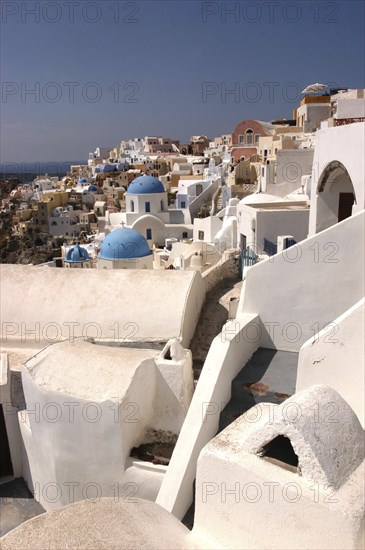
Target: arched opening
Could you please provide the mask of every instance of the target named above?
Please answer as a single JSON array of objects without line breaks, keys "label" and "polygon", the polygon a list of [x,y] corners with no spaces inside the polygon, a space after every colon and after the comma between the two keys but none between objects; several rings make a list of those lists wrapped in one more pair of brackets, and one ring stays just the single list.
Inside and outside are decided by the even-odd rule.
[{"label": "arched opening", "polygon": [[135,211],[134,202],[135,201],[131,200],[130,205],[130,211],[133,212]]},{"label": "arched opening", "polygon": [[299,473],[298,463],[299,464],[298,457],[293,448],[289,438],[283,435],[279,435],[264,446],[259,453],[261,457],[271,463],[291,471],[295,473]]},{"label": "arched opening", "polygon": [[253,138],[254,140],[253,134],[253,130],[251,129],[247,129],[246,134],[246,145],[252,145],[253,143]]},{"label": "arched opening", "polygon": [[316,230],[321,231],[351,216],[353,206],[356,202],[356,198],[354,188],[350,177],[346,169],[343,164],[337,161],[333,161],[326,166],[321,175],[318,186],[317,211],[317,219]]}]

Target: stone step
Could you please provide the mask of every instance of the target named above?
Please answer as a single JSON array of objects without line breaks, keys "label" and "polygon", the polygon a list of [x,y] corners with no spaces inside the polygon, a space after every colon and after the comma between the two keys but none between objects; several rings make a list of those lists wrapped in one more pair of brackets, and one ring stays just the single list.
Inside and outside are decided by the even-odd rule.
[{"label": "stone step", "polygon": [[220,432],[239,416],[257,404],[266,402],[279,404],[295,393],[296,378],[297,374],[298,353],[259,348],[248,362],[235,378],[232,382],[231,394],[231,398],[229,402],[223,410],[220,416],[219,431]]}]

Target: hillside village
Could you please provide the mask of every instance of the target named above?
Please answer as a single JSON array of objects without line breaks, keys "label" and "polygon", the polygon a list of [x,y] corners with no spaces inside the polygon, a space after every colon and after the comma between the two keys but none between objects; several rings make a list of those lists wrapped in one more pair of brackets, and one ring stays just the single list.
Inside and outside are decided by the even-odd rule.
[{"label": "hillside village", "polygon": [[[69,174],[59,177],[40,175],[30,184],[10,183],[1,196],[0,222],[3,232],[1,244],[1,443],[5,453],[0,474],[10,502],[3,507],[7,519],[1,529],[1,548],[175,548],[360,549],[364,547],[364,210],[365,90],[332,90],[305,94],[290,120],[243,120],[229,133],[212,139],[202,135],[192,136],[188,144],[160,136],[125,140],[115,147],[96,147],[85,165],[72,166]],[[20,479],[35,507],[29,512],[22,510],[12,486]],[[8,505],[17,510],[10,518]]]}]

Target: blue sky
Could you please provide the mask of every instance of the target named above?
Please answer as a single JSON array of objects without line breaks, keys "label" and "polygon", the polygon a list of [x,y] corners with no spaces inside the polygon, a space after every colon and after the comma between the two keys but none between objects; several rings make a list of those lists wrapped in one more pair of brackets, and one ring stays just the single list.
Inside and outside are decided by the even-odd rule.
[{"label": "blue sky", "polygon": [[317,82],[355,88],[364,87],[364,2],[355,0],[328,2],[324,0],[286,1],[273,0],[216,2],[184,1],[92,1],[74,0],[10,1],[2,0],[1,5],[1,162],[9,162],[84,159],[96,146],[116,146],[122,139],[151,135],[164,135],[185,141],[193,134],[205,134],[211,137],[231,132],[239,121],[248,118],[267,120],[290,117],[301,97],[300,92],[306,85]]}]

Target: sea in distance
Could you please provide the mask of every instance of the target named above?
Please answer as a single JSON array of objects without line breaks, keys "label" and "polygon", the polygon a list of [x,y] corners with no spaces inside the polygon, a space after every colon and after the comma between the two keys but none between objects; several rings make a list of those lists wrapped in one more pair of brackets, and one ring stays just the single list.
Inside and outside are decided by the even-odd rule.
[{"label": "sea in distance", "polygon": [[30,183],[38,176],[48,174],[48,176],[57,176],[60,178],[64,177],[70,170],[71,165],[87,164],[86,160],[77,160],[73,161],[58,161],[36,162],[6,162],[0,163],[0,179],[10,179],[17,178],[23,183]]}]

